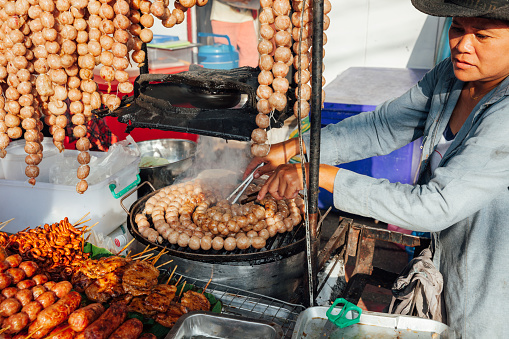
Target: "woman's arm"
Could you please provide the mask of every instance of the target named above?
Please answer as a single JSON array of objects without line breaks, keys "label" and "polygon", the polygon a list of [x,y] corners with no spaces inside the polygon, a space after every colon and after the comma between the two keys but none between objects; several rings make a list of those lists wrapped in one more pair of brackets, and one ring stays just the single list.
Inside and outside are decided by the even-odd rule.
[{"label": "woman's arm", "polygon": [[334,183],[334,205],[343,211],[370,217],[416,231],[440,231],[478,211],[491,202],[501,194],[505,194],[509,186],[509,139],[506,134],[509,129],[509,104],[502,102],[491,108],[489,112],[485,112],[474,132],[464,140],[455,153],[444,166],[436,169],[430,183],[415,186],[390,182],[383,179],[375,179],[342,169],[338,171]]},{"label": "woman's arm", "polygon": [[[333,165],[365,159],[373,156],[384,155],[402,147],[422,136],[424,131],[439,78],[445,74],[452,74],[450,60],[445,60],[427,73],[419,82],[400,97],[387,101],[377,107],[374,111],[357,114],[338,123],[326,126],[321,131],[320,162]],[[310,134],[303,135],[305,144],[309,148]]]}]

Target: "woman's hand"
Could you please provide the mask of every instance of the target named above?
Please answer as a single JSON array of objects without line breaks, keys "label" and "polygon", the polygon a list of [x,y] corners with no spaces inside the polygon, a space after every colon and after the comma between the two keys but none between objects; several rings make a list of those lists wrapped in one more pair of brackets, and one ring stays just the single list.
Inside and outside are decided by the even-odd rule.
[{"label": "woman's hand", "polygon": [[273,172],[279,165],[285,164],[294,156],[299,153],[299,146],[298,139],[294,138],[281,143],[271,145],[270,151],[266,156],[262,157],[255,157],[249,164],[246,169],[244,173],[244,180],[256,167],[256,166],[263,162],[265,165],[259,168],[255,174],[253,178],[257,178],[264,174]]},{"label": "woman's hand", "polygon": [[[301,163],[297,164],[286,164],[278,166],[274,173],[273,173],[262,187],[258,194],[257,199],[262,200],[268,192],[277,200],[286,198],[287,199],[295,198],[299,192],[299,191],[303,189],[303,177]],[[319,173],[319,186],[332,193],[334,189],[334,181],[339,168],[329,165],[320,164]],[[309,163],[305,163],[306,181],[309,184]]]},{"label": "woman's hand", "polygon": [[[289,199],[294,198],[298,195],[299,191],[303,189],[303,177],[301,163],[297,164],[285,164],[278,166],[274,174],[270,176],[257,195],[258,200],[262,200],[268,192],[276,199],[279,200],[284,198]],[[309,164],[305,163],[305,171],[307,175],[307,182],[309,182]]]}]

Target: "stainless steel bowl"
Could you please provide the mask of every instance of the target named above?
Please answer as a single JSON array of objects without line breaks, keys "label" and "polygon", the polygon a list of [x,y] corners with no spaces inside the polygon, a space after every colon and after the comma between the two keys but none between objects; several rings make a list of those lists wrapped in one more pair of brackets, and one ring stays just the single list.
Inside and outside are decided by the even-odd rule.
[{"label": "stainless steel bowl", "polygon": [[[181,174],[190,168],[193,162],[197,144],[192,141],[184,139],[156,139],[136,143],[140,150],[142,162],[144,157],[164,158],[170,163],[152,167],[140,167],[140,177],[142,182],[149,181],[157,190],[172,184],[177,176]],[[150,192],[138,191],[140,197]]]}]

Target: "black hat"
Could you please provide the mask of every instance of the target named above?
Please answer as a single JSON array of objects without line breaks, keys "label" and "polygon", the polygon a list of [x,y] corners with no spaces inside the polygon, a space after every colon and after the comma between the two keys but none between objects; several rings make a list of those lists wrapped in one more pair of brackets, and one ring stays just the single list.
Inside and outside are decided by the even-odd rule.
[{"label": "black hat", "polygon": [[432,16],[449,17],[479,17],[503,20],[509,20],[509,0],[412,0],[412,4],[420,11]]}]

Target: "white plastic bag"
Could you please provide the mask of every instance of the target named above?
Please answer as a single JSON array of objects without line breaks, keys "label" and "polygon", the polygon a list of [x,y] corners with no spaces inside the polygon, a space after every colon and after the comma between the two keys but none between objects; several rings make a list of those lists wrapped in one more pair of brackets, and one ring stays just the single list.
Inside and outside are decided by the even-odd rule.
[{"label": "white plastic bag", "polygon": [[[90,173],[86,179],[89,185],[97,184],[131,164],[137,159],[139,164],[140,152],[138,147],[130,135],[125,140],[112,144],[107,153],[92,152],[90,162]],[[54,184],[65,185],[75,185],[78,179],[76,177],[77,170],[80,165],[76,158],[76,152],[64,151],[64,157],[59,158],[50,168],[49,181]]]}]

